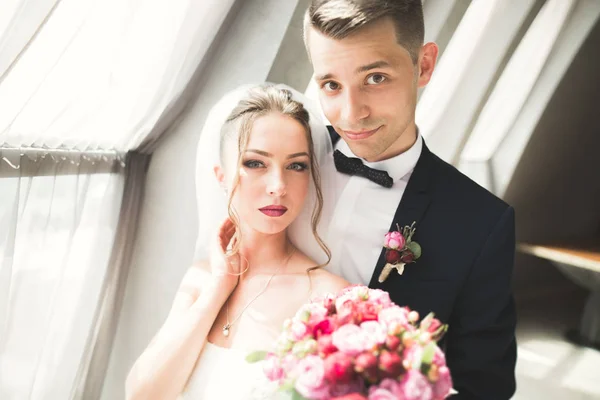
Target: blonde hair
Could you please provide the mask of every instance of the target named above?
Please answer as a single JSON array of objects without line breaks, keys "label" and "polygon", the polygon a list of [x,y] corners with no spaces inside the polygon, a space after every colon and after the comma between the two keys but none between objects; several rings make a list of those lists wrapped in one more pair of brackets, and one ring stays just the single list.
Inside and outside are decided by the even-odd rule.
[{"label": "blonde hair", "polygon": [[231,256],[238,253],[241,240],[241,232],[239,224],[239,219],[232,205],[232,200],[239,183],[239,171],[242,166],[242,156],[247,148],[254,121],[260,117],[275,112],[291,118],[301,124],[305,131],[309,149],[310,171],[315,189],[317,201],[311,217],[311,225],[314,238],[327,256],[327,261],[323,264],[310,268],[309,271],[325,266],[331,261],[331,252],[317,232],[317,227],[321,217],[323,206],[323,198],[319,170],[317,165],[309,120],[309,113],[301,103],[292,99],[292,92],[286,89],[277,88],[270,85],[261,85],[250,89],[246,95],[231,112],[221,130],[220,157],[222,166],[226,155],[226,141],[237,135],[238,147],[237,165],[232,188],[229,194],[228,203],[228,215],[236,227],[236,232],[233,239],[233,246],[230,252]]}]

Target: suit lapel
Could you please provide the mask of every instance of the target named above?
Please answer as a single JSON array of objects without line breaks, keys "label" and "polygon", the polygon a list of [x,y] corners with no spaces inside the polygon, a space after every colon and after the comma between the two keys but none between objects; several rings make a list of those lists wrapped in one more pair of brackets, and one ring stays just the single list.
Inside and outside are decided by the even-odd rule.
[{"label": "suit lapel", "polygon": [[[389,231],[397,230],[397,224],[401,228],[414,222],[418,233],[419,222],[423,217],[430,203],[430,194],[428,190],[432,178],[435,174],[437,165],[434,161],[434,157],[425,144],[423,142],[423,149],[400,202],[390,225]],[[385,250],[382,245],[381,252],[369,284],[372,288],[380,286],[378,278],[385,264]],[[381,239],[383,244],[383,237]]]},{"label": "suit lapel", "polygon": [[[430,202],[430,197],[429,188],[431,180],[435,176],[438,165],[435,160],[433,155],[424,143],[422,151],[400,202],[390,225],[389,231],[396,230],[398,224],[401,228],[414,222],[418,231],[419,222],[425,214]],[[382,245],[382,249],[370,281],[369,286],[373,288],[381,285],[377,280],[385,264],[385,250]],[[340,137],[332,126],[327,126],[332,143],[334,148]],[[383,238],[381,240],[383,244]]]}]

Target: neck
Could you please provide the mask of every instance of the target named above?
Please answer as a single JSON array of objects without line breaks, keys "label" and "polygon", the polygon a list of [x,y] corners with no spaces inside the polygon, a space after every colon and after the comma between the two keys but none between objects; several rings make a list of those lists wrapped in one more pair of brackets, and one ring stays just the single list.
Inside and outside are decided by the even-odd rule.
[{"label": "neck", "polygon": [[294,248],[288,239],[286,231],[271,235],[259,233],[254,230],[249,232],[243,232],[240,253],[242,257],[243,263],[248,262],[248,271],[240,277],[242,279],[261,274],[270,274],[275,273],[279,268],[279,272],[283,271],[282,267],[286,268],[287,261]]},{"label": "neck", "polygon": [[383,161],[392,158],[401,154],[405,152],[411,148],[415,143],[417,139],[417,128],[414,119],[406,128],[394,143],[382,154],[375,160],[365,160],[371,162]]}]

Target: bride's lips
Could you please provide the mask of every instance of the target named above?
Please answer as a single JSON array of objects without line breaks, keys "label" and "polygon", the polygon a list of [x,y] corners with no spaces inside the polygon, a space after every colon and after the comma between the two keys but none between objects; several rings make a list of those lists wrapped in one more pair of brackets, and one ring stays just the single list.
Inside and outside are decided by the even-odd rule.
[{"label": "bride's lips", "polygon": [[342,130],[342,131],[346,137],[350,140],[362,140],[367,138],[371,136],[377,132],[381,127],[372,130],[352,131]]},{"label": "bride's lips", "polygon": [[279,205],[270,205],[259,209],[262,213],[270,217],[279,217],[286,213],[287,212],[287,208],[283,206]]}]

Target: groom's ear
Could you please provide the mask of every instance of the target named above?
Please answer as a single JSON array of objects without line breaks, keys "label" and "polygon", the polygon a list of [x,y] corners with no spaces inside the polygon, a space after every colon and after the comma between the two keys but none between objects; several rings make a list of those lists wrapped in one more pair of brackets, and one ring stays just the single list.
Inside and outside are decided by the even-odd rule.
[{"label": "groom's ear", "polygon": [[419,74],[418,79],[418,87],[422,87],[426,86],[429,82],[434,71],[437,59],[438,53],[438,46],[432,42],[427,43],[421,48],[418,61]]}]

